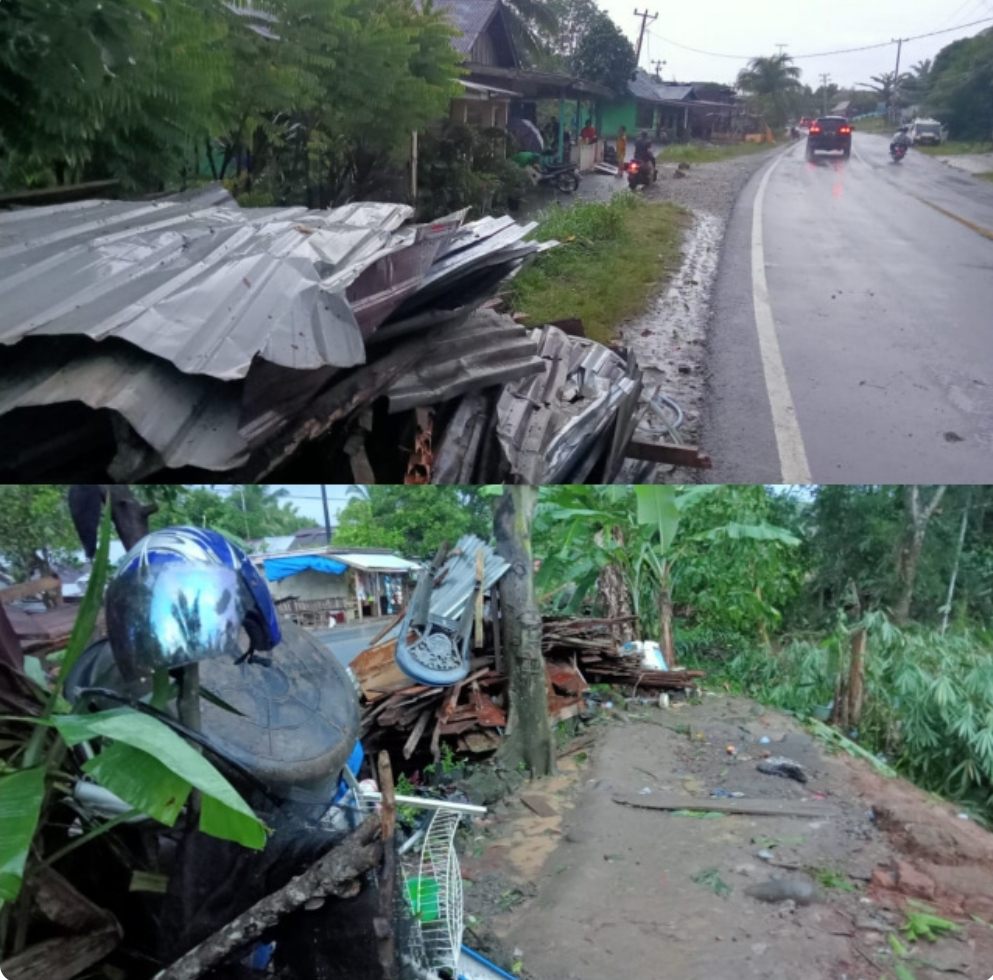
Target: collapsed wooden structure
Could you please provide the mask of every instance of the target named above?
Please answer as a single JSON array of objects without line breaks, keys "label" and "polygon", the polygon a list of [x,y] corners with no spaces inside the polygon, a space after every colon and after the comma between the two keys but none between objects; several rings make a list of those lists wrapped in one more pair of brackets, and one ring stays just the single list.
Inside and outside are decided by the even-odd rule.
[{"label": "collapsed wooden structure", "polygon": [[[501,650],[500,633],[491,620],[478,644],[466,679],[446,688],[414,683],[395,663],[396,638],[389,630],[353,661],[351,666],[361,687],[363,706],[361,737],[367,745],[400,744],[405,760],[427,750],[437,759],[443,739],[458,752],[479,756],[497,749],[507,724],[507,667]],[[642,666],[640,655],[623,654],[616,632],[625,619],[546,618],[542,624],[549,717],[554,724],[587,712],[591,680],[646,692],[691,689],[705,672],[690,670],[657,671]]]}]

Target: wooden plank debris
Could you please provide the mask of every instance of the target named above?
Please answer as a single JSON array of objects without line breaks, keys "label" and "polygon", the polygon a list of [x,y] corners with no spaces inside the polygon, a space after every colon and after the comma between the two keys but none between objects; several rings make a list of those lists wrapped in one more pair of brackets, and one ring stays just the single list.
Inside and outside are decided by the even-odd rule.
[{"label": "wooden plank debris", "polygon": [[[507,676],[497,665],[497,644],[491,621],[486,626],[481,647],[471,661],[469,676],[459,683],[442,689],[414,683],[394,662],[395,642],[381,638],[351,664],[363,692],[362,737],[377,745],[389,740],[408,760],[425,748],[425,736],[431,730],[430,755],[439,758],[442,738],[451,739],[461,750],[479,754],[495,751],[507,724],[506,697]],[[614,636],[615,628],[633,617],[617,619],[546,619],[543,625],[543,651],[545,658],[549,717],[556,724],[586,712],[590,678],[636,690],[687,689],[703,676],[703,671],[657,671],[644,669],[638,656],[621,654]]]},{"label": "wooden plank debris", "polygon": [[524,805],[539,817],[553,817],[558,816],[558,812],[550,805],[545,797],[535,794],[522,794],[519,799]]},{"label": "wooden plank debris", "polygon": [[831,807],[812,801],[801,801],[781,799],[746,799],[696,798],[660,792],[645,795],[616,794],[612,797],[615,803],[635,807],[665,811],[678,811],[683,810],[756,815],[822,818],[833,816],[836,811]]}]

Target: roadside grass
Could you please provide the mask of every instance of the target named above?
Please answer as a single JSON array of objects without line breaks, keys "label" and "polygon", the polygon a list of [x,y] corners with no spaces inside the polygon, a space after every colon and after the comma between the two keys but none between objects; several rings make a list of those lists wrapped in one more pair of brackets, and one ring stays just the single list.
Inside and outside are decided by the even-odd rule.
[{"label": "roadside grass", "polygon": [[993,152],[993,142],[987,141],[949,141],[936,146],[918,146],[914,148],[921,152],[933,156],[944,156],[968,154],[980,154]]},{"label": "roadside grass", "polygon": [[981,179],[993,183],[993,171],[981,173],[973,175]]},{"label": "roadside grass", "polygon": [[742,143],[717,145],[711,144],[674,144],[663,149],[656,155],[660,164],[675,163],[701,164],[715,162],[740,156],[764,152],[774,149],[781,144]]},{"label": "roadside grass", "polygon": [[884,117],[872,117],[868,118],[854,120],[855,131],[879,134],[887,134],[895,131],[896,126]]},{"label": "roadside grass", "polygon": [[663,286],[681,259],[681,234],[688,221],[688,213],[673,204],[646,201],[625,191],[608,202],[580,203],[568,208],[556,207],[545,213],[534,236],[539,240],[558,240],[562,245],[539,256],[510,283],[507,297],[514,311],[525,316],[528,325],[537,326],[562,319],[581,318],[587,336],[605,344],[614,341],[617,326],[625,319],[644,311],[650,296]]}]

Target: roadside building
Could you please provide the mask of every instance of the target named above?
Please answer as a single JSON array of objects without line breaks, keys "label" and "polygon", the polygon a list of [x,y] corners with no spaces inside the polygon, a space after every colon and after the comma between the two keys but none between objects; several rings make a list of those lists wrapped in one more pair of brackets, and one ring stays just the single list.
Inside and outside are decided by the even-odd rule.
[{"label": "roadside building", "polygon": [[601,108],[601,132],[612,138],[623,125],[629,134],[646,130],[657,140],[681,141],[692,138],[709,139],[732,133],[734,118],[741,112],[740,101],[730,87],[709,83],[684,84],[664,81],[657,76],[640,69],[629,83],[626,94],[602,103]]},{"label": "roadside building", "polygon": [[281,612],[305,626],[327,626],[331,622],[345,622],[391,615],[403,608],[409,593],[410,579],[421,566],[387,549],[322,547],[291,550],[282,553],[258,552],[251,556],[253,563],[260,569]]}]

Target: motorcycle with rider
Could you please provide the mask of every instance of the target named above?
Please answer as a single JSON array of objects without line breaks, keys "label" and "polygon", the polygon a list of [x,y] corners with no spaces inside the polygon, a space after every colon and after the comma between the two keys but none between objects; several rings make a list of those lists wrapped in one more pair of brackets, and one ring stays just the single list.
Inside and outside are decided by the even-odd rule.
[{"label": "motorcycle with rider", "polygon": [[647,132],[642,130],[635,143],[633,160],[627,165],[629,188],[633,191],[640,186],[646,186],[657,181],[657,168],[656,159],[652,151],[652,144]]},{"label": "motorcycle with rider", "polygon": [[889,148],[890,155],[894,162],[899,163],[906,155],[912,143],[909,133],[909,127],[905,126],[901,126],[891,141]]}]

